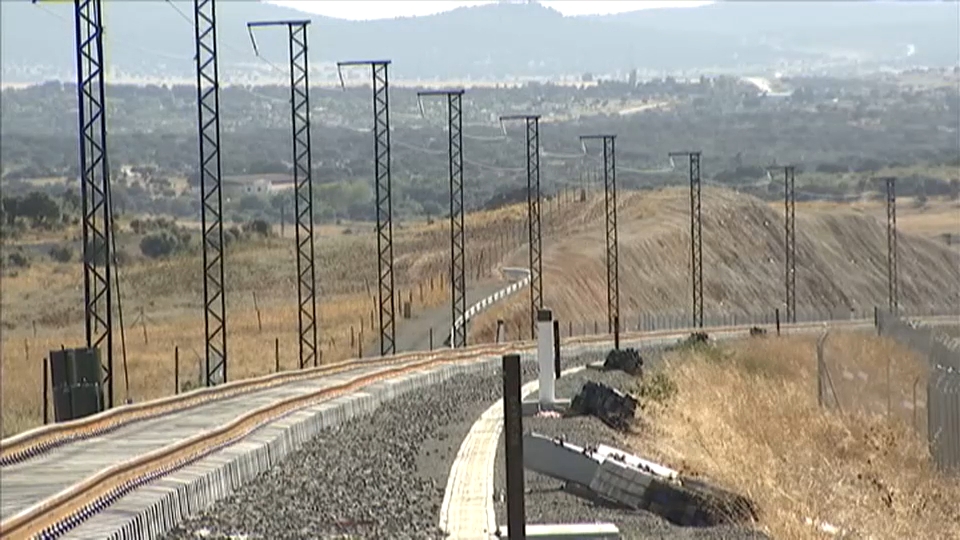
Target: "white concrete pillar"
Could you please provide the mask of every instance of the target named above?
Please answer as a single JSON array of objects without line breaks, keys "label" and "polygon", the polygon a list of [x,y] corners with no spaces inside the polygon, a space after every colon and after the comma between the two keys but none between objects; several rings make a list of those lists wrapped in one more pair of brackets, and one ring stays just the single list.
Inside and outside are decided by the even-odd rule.
[{"label": "white concrete pillar", "polygon": [[539,392],[539,401],[541,408],[551,408],[555,403],[555,373],[554,364],[552,312],[547,309],[540,309],[537,316],[538,340]]}]

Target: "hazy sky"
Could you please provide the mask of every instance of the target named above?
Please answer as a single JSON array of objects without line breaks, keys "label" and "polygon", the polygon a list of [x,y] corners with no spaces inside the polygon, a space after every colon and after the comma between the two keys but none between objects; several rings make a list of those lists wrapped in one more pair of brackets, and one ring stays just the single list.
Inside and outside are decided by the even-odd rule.
[{"label": "hazy sky", "polygon": [[[478,0],[460,1],[456,0],[273,0],[270,3],[296,8],[316,14],[345,19],[360,20],[430,15],[465,6],[473,6],[494,3],[490,1]],[[555,1],[545,0],[538,3],[556,10],[566,16],[596,14],[607,14],[665,7],[692,7],[712,3],[704,0],[644,0],[640,1],[622,0],[617,1],[597,0],[567,0]]]}]

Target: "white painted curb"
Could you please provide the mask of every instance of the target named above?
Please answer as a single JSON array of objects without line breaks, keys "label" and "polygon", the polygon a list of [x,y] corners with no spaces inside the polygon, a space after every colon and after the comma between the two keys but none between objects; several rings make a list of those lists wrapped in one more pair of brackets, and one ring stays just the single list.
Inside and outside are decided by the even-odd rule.
[{"label": "white painted curb", "polygon": [[529,285],[531,281],[531,273],[529,269],[521,268],[502,268],[505,274],[520,274],[524,276],[519,280],[474,304],[466,310],[463,316],[457,318],[451,328],[447,344],[452,345],[456,329],[464,324],[493,304],[511,295]]}]

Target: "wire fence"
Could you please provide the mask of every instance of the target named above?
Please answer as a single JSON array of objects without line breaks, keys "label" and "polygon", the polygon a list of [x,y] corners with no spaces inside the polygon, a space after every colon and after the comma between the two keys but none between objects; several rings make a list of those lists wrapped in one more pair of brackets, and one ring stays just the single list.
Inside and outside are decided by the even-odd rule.
[{"label": "wire fence", "polygon": [[[902,347],[896,349],[879,345],[875,348],[854,350],[832,346],[836,342],[825,332],[817,343],[818,401],[820,405],[846,415],[857,413],[886,416],[889,420],[910,426],[927,441],[930,454],[938,469],[944,472],[960,472],[960,339],[950,337],[943,327],[923,323],[883,311],[876,311],[876,327],[878,335],[888,337]],[[951,324],[955,332],[960,326],[960,316]]]}]

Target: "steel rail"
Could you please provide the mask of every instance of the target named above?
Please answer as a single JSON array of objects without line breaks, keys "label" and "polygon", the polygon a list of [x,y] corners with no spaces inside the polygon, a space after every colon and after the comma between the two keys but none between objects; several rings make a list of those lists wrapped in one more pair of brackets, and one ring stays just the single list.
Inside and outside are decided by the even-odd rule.
[{"label": "steel rail", "polygon": [[[199,388],[190,392],[135,404],[120,406],[81,419],[42,426],[0,440],[0,468],[23,462],[65,444],[95,437],[135,422],[154,418],[214,401],[308,379],[333,375],[361,367],[400,362],[421,358],[427,358],[442,354],[442,351],[416,351],[374,358],[354,359],[302,370],[271,374],[232,382],[214,387]],[[484,346],[480,345],[468,350],[481,350]]]},{"label": "steel rail", "polygon": [[[420,353],[381,358],[375,364],[403,364],[357,377],[344,383],[274,402],[239,416],[231,422],[105,469],[18,513],[0,524],[0,538],[28,538],[52,533],[83,520],[80,516],[89,516],[145,481],[152,480],[197,460],[219,449],[238,441],[253,431],[290,413],[317,402],[337,397],[379,381],[445,364],[475,360],[507,352],[524,352],[535,349],[536,342],[529,341],[492,345],[483,345],[457,351],[447,350],[426,354]],[[829,325],[835,327],[858,327],[872,323],[868,318],[849,320],[812,322],[784,325],[787,330],[805,330]],[[621,339],[634,341],[654,338],[681,337],[696,329],[687,328],[648,332],[626,332]],[[563,339],[565,346],[594,344],[612,341],[609,333]],[[712,327],[712,332],[727,332],[748,331],[753,325],[743,325]],[[370,362],[346,362],[339,365],[370,365]],[[938,317],[923,317],[932,321]]]},{"label": "steel rail", "polygon": [[[150,419],[165,414],[185,409],[213,401],[307,379],[332,375],[366,365],[384,364],[434,356],[443,352],[413,352],[372,359],[355,359],[304,370],[273,374],[232,382],[217,387],[197,389],[187,393],[114,408],[85,418],[35,428],[0,441],[0,467],[19,463],[63,444],[101,435],[130,423]],[[478,345],[465,349],[479,354],[488,346]]]},{"label": "steel rail", "polygon": [[[52,533],[63,523],[68,523],[95,506],[103,505],[105,499],[116,498],[116,494],[144,477],[154,476],[158,472],[168,472],[197,460],[217,449],[238,441],[256,429],[285,415],[317,402],[332,399],[379,381],[445,364],[471,360],[478,356],[476,351],[435,356],[427,359],[415,359],[398,366],[385,368],[374,373],[359,376],[341,384],[285,399],[251,411],[222,426],[174,443],[108,468],[22,511],[0,524],[0,538],[28,538]],[[508,351],[510,346],[505,344],[495,347],[487,347],[489,354]]]},{"label": "steel rail", "polygon": [[21,433],[0,441],[0,467],[22,462],[66,443],[73,442],[101,435],[134,422],[141,421],[222,399],[308,379],[329,376],[360,367],[388,364],[423,358],[435,357],[444,351],[415,352],[371,359],[354,359],[309,369],[272,374],[228,383],[217,387],[203,388],[182,394],[136,404],[121,406],[85,418],[43,426]]}]

